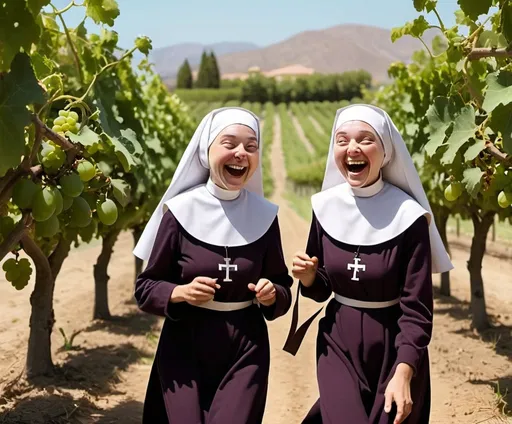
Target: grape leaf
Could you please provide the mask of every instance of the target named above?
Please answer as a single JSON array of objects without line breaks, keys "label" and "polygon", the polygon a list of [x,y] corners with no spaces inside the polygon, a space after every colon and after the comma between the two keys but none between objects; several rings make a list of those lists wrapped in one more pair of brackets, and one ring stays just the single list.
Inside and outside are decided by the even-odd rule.
[{"label": "grape leaf", "polygon": [[152,48],[151,40],[148,37],[142,36],[136,38],[135,44],[139,51],[147,56]]},{"label": "grape leaf", "polygon": [[427,117],[429,124],[428,132],[430,133],[430,140],[425,146],[425,150],[428,156],[433,156],[438,148],[443,144],[446,136],[446,130],[452,125],[452,117],[450,113],[450,107],[449,100],[445,97],[438,97],[434,99],[434,103],[430,106],[427,112]]},{"label": "grape leaf", "polygon": [[116,0],[85,0],[86,11],[87,15],[93,19],[96,24],[104,23],[112,27],[114,25],[114,21],[119,15],[119,10],[118,5]]},{"label": "grape leaf", "polygon": [[510,1],[504,3],[502,7],[501,14],[500,23],[499,27],[501,32],[509,43],[512,42],[512,4]]},{"label": "grape leaf", "polygon": [[40,80],[50,75],[57,65],[55,62],[45,56],[42,55],[35,51],[31,56],[32,63],[36,77]]},{"label": "grape leaf", "polygon": [[492,5],[492,0],[458,0],[457,2],[460,6],[461,10],[470,18],[474,20],[477,20],[479,16],[483,14],[487,14],[489,10]]},{"label": "grape leaf", "polygon": [[151,149],[157,154],[159,155],[163,155],[165,154],[165,150],[163,149],[162,144],[158,137],[156,136],[146,141],[146,146]]},{"label": "grape leaf", "polygon": [[412,22],[407,22],[404,26],[392,29],[391,34],[391,39],[393,43],[398,39],[405,35],[410,35],[417,38],[422,36],[424,32],[428,29],[430,25],[426,20],[423,15],[421,15]]},{"label": "grape leaf", "polygon": [[143,152],[142,146],[141,146],[136,137],[136,133],[131,129],[120,130],[122,136],[121,141],[128,140],[130,144],[124,143],[128,150],[132,153],[136,155],[141,155]]},{"label": "grape leaf", "polygon": [[480,189],[482,175],[485,173],[478,168],[470,168],[463,171],[463,177],[464,175],[463,182],[465,185],[466,189],[471,196],[475,199]]},{"label": "grape leaf", "polygon": [[489,74],[486,79],[488,86],[482,108],[490,113],[500,104],[506,105],[512,101],[512,72],[506,71],[500,71],[502,72]]},{"label": "grape leaf", "polygon": [[474,159],[481,151],[485,149],[485,144],[484,140],[480,139],[476,139],[475,143],[466,150],[464,157],[465,161],[470,161]]},{"label": "grape leaf", "polygon": [[87,126],[84,126],[77,135],[69,131],[65,135],[73,142],[82,144],[84,147],[91,146],[100,142],[100,136],[97,134]]},{"label": "grape leaf", "polygon": [[490,120],[489,125],[495,133],[501,133],[503,140],[503,147],[504,151],[510,155],[512,155],[512,103],[510,103],[506,106],[500,105],[493,110]]},{"label": "grape leaf", "polygon": [[130,196],[130,185],[124,181],[120,179],[112,179],[111,182],[114,196],[119,203],[125,208],[131,201]]},{"label": "grape leaf", "polygon": [[30,113],[27,109],[27,105],[35,103],[43,104],[45,100],[44,92],[37,82],[28,56],[23,53],[17,54],[12,62],[11,71],[0,80],[0,153],[0,176],[3,176],[9,168],[17,166],[24,152],[25,141],[24,134],[24,127],[30,123],[31,117]]},{"label": "grape leaf", "polygon": [[125,172],[130,172],[131,168],[136,166],[139,164],[139,160],[129,150],[135,151],[135,147],[132,145],[130,146],[131,142],[124,137],[111,137],[105,133],[103,133],[107,140],[109,144],[113,147],[116,154]]},{"label": "grape leaf", "polygon": [[466,106],[461,111],[454,121],[454,127],[452,132],[446,143],[448,147],[440,162],[444,165],[453,163],[456,155],[460,148],[474,136],[477,128],[475,121],[475,112],[472,106]]},{"label": "grape leaf", "polygon": [[419,12],[422,12],[425,8],[427,13],[431,12],[436,6],[437,0],[414,0],[414,5],[415,9]]},{"label": "grape leaf", "polygon": [[26,51],[30,51],[31,45],[39,40],[40,34],[40,28],[37,24],[34,17],[27,8],[25,1],[19,0],[11,0],[0,4],[1,8],[0,19],[0,72],[8,70],[12,60],[22,47]]},{"label": "grape leaf", "polygon": [[34,17],[37,17],[41,11],[41,9],[49,4],[50,4],[51,0],[27,0],[27,5]]}]

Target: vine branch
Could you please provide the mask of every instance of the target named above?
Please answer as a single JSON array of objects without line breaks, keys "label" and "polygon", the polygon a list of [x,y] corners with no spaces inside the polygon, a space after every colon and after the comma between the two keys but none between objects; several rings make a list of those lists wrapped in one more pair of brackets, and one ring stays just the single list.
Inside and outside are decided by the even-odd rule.
[{"label": "vine branch", "polygon": [[1,261],[26,234],[26,230],[32,224],[32,219],[30,213],[24,212],[21,219],[12,231],[8,235],[6,239],[0,244],[0,259]]},{"label": "vine branch", "polygon": [[512,57],[512,47],[508,47],[506,48],[473,48],[467,56],[468,60],[476,60],[487,57],[494,57],[499,58],[508,57]]},{"label": "vine branch", "polygon": [[[76,48],[72,40],[68,29],[64,19],[62,15],[63,12],[58,10],[52,3],[51,6],[54,10],[55,13],[59,18],[63,26],[64,31],[66,35],[67,40],[71,50],[74,57],[75,63],[81,82],[83,83],[83,74]],[[65,11],[64,12],[68,10],[75,5],[73,0],[70,5],[61,10]]]},{"label": "vine branch", "polygon": [[512,157],[509,156],[503,152],[502,152],[489,140],[487,140],[485,144],[486,146],[486,150],[490,155],[494,157],[499,161],[503,163],[508,165],[512,165]]},{"label": "vine branch", "polygon": [[434,8],[433,11],[435,14],[438,20],[440,25],[440,29],[444,32],[446,31],[446,29],[442,20],[436,8]]}]

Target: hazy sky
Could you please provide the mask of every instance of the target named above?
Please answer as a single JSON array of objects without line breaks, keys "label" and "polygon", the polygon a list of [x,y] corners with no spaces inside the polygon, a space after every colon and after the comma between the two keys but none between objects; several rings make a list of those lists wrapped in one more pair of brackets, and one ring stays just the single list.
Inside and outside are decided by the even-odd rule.
[{"label": "hazy sky", "polygon": [[[344,23],[357,23],[390,28],[402,25],[418,16],[413,6],[413,0],[256,0],[250,1],[230,0],[118,0],[121,13],[117,19],[114,29],[119,33],[122,46],[127,48],[140,33],[152,38],[154,48],[185,42],[197,42],[205,44],[224,41],[248,41],[263,46],[288,38],[299,32],[307,30],[321,29]],[[455,21],[453,12],[457,9],[457,0],[438,0],[438,9],[445,25],[453,25]],[[67,12],[66,19],[72,27],[83,17],[83,8]],[[70,0],[53,0],[53,4],[60,8],[68,4]],[[437,22],[434,16],[428,16],[428,21]]]}]

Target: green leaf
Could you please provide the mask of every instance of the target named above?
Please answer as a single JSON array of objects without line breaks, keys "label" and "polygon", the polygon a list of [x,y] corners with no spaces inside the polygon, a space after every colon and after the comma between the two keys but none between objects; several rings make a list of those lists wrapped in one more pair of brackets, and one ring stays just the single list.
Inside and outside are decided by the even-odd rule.
[{"label": "green leaf", "polygon": [[131,153],[135,150],[132,144],[129,151],[130,141],[124,137],[116,138],[118,137],[111,137],[105,133],[102,134],[106,137],[108,143],[113,147],[116,154],[125,172],[129,172],[131,169],[139,164],[138,159]]},{"label": "green leaf", "polygon": [[504,3],[501,11],[500,26],[499,24],[500,31],[505,37],[508,43],[512,42],[512,4],[510,1]]},{"label": "green leaf", "polygon": [[129,129],[125,129],[120,131],[122,136],[121,139],[122,141],[126,140],[131,144],[125,143],[124,143],[128,150],[132,153],[136,155],[141,155],[143,152],[142,146],[140,144],[137,139],[136,134],[133,130]]},{"label": "green leaf", "polygon": [[151,39],[145,36],[141,36],[136,39],[135,44],[139,51],[147,56],[152,48],[152,46]]},{"label": "green leaf", "polygon": [[477,126],[475,122],[475,112],[472,106],[467,106],[462,109],[460,114],[456,118],[454,122],[454,127],[452,132],[446,143],[448,147],[440,162],[444,165],[453,163],[456,155],[459,150],[470,138],[474,137]]},{"label": "green leaf", "polygon": [[41,11],[41,9],[49,4],[50,4],[51,0],[27,0],[27,5],[34,17],[37,17]]},{"label": "green leaf", "polygon": [[36,77],[40,80],[48,76],[52,73],[56,66],[57,66],[55,62],[45,56],[43,56],[37,52],[34,52],[31,56],[32,63],[35,73]]},{"label": "green leaf", "polygon": [[419,12],[422,12],[425,8],[427,13],[431,12],[436,6],[437,0],[414,0],[414,5],[415,9]]},{"label": "green leaf", "polygon": [[492,5],[492,0],[458,0],[457,2],[460,6],[461,10],[470,18],[474,20],[477,20],[479,16],[483,14],[487,14],[489,10]]},{"label": "green leaf", "polygon": [[24,152],[25,141],[24,132],[24,128],[30,123],[31,115],[27,108],[28,105],[36,103],[41,104],[45,102],[44,92],[37,82],[28,56],[23,53],[19,53],[12,62],[11,71],[0,80],[0,176],[3,176],[9,168],[17,166]]},{"label": "green leaf", "polygon": [[85,147],[94,145],[100,143],[100,136],[97,134],[87,126],[84,126],[78,134],[74,134],[68,131],[66,135],[69,139],[75,143],[79,143]]},{"label": "green leaf", "polygon": [[112,27],[114,25],[114,21],[119,15],[119,10],[118,5],[116,0],[85,0],[86,14],[94,20],[96,24],[104,23]]},{"label": "green leaf", "polygon": [[428,29],[430,25],[426,20],[422,14],[412,22],[407,22],[404,26],[391,29],[391,39],[393,43],[398,39],[405,35],[410,35],[417,38],[422,36],[424,32]]},{"label": "green leaf", "polygon": [[500,71],[502,72],[489,74],[486,79],[488,86],[482,108],[490,113],[500,104],[506,105],[512,101],[512,72],[508,71]]},{"label": "green leaf", "polygon": [[481,139],[476,139],[475,143],[466,150],[464,157],[465,161],[470,161],[476,158],[481,151],[485,149],[485,141]]},{"label": "green leaf", "polygon": [[11,62],[17,53],[19,53],[22,47],[24,51],[29,52],[32,44],[38,42],[40,35],[40,28],[37,24],[34,17],[27,7],[25,1],[21,0],[0,1],[0,72],[8,70]]},{"label": "green leaf", "polygon": [[146,141],[146,146],[150,149],[152,149],[155,153],[159,155],[163,155],[165,154],[165,150],[163,149],[162,144],[160,140],[157,136],[154,137]]},{"label": "green leaf", "polygon": [[478,168],[468,168],[463,173],[464,179],[463,177],[463,182],[465,185],[466,189],[471,196],[471,197],[476,198],[481,186],[481,179],[484,173]]},{"label": "green leaf", "polygon": [[430,140],[425,146],[425,150],[428,156],[433,156],[437,150],[444,142],[446,135],[446,130],[452,125],[452,117],[450,111],[450,104],[448,98],[444,97],[438,97],[434,99],[434,103],[430,106],[427,112],[427,117],[429,124],[428,132],[430,133]]},{"label": "green leaf", "polygon": [[130,202],[130,185],[124,181],[119,179],[112,179],[111,182],[114,196],[121,206],[126,207]]},{"label": "green leaf", "polygon": [[512,104],[510,103],[506,106],[500,105],[493,110],[490,120],[489,125],[495,133],[500,133],[503,139],[503,150],[510,155],[512,155]]}]

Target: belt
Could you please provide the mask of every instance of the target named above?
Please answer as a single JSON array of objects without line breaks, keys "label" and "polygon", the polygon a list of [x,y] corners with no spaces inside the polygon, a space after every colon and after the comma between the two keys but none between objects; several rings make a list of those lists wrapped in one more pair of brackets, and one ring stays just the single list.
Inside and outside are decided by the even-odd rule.
[{"label": "belt", "polygon": [[196,305],[196,306],[207,309],[218,311],[232,311],[244,309],[258,303],[259,302],[255,299],[247,301],[239,302],[222,302],[211,300],[207,302],[200,305]]},{"label": "belt", "polygon": [[362,301],[345,297],[335,293],[334,298],[340,303],[347,306],[359,308],[376,309],[386,308],[398,304],[400,301],[400,297],[389,301]]}]

